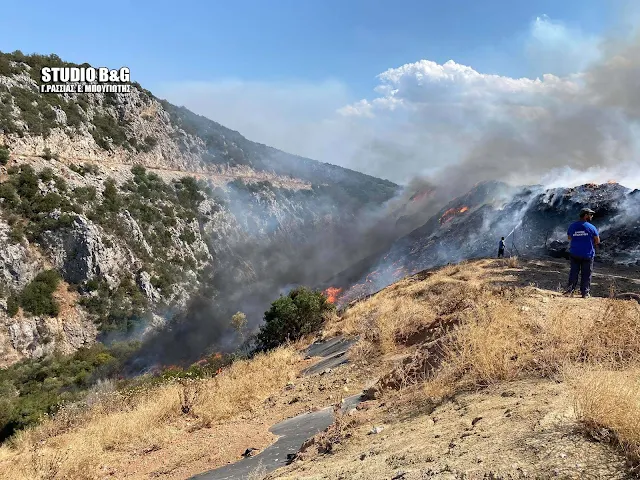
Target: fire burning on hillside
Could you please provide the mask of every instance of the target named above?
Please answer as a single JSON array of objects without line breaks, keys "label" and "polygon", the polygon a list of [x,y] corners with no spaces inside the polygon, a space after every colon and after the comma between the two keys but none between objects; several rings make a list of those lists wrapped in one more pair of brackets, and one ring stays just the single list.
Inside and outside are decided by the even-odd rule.
[{"label": "fire burning on hillside", "polygon": [[334,304],[336,303],[338,299],[338,295],[342,292],[342,288],[330,287],[324,291],[324,293],[327,297],[327,299],[330,303]]},{"label": "fire burning on hillside", "polygon": [[440,219],[440,224],[444,224],[449,221],[455,216],[466,212],[469,210],[469,206],[463,206],[461,207],[448,209],[448,210],[444,212]]}]

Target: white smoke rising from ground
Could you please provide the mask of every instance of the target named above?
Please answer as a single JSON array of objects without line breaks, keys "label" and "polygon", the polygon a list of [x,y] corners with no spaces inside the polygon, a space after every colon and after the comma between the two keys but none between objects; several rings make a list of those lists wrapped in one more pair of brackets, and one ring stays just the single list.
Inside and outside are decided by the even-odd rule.
[{"label": "white smoke rising from ground", "polygon": [[[370,101],[364,100],[340,110],[343,115],[363,121],[376,122],[387,130],[390,125],[403,132],[388,142],[383,134],[378,141],[363,148],[362,155],[378,151],[382,157],[395,153],[398,160],[396,171],[410,175],[417,170],[433,177],[438,185],[448,184],[452,193],[461,193],[480,180],[502,180],[516,184],[538,183],[569,186],[587,182],[617,180],[631,187],[640,185],[637,169],[639,164],[638,125],[640,116],[640,37],[634,36],[625,42],[605,45],[600,59],[583,72],[564,77],[545,75],[542,79],[514,78],[479,73],[470,67],[450,61],[442,65],[425,60],[388,70],[380,75],[381,84],[377,90],[382,96]],[[420,145],[435,145],[448,152],[426,157],[422,166],[417,153],[411,154],[410,144],[418,151]],[[456,144],[454,148],[445,148],[447,144]]]}]

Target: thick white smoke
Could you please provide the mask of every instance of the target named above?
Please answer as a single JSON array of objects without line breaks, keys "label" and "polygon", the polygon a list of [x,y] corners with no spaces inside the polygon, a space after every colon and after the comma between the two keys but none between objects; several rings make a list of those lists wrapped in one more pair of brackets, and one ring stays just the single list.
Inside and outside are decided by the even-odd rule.
[{"label": "thick white smoke", "polygon": [[[342,113],[356,123],[366,123],[380,129],[375,139],[364,144],[354,158],[367,172],[399,180],[400,174],[407,178],[417,173],[429,175],[435,185],[446,185],[451,194],[462,193],[478,181],[501,180],[514,184],[536,184],[572,186],[588,182],[618,181],[630,187],[640,186],[638,171],[640,152],[638,141],[640,112],[640,36],[635,34],[623,40],[602,42],[598,59],[589,51],[589,65],[582,71],[561,77],[549,74],[537,79],[508,77],[481,73],[468,66],[451,61],[441,65],[425,60],[388,70],[380,75],[379,98],[363,100],[342,109]],[[549,19],[537,19],[538,27]],[[392,167],[395,177],[388,174]]]}]

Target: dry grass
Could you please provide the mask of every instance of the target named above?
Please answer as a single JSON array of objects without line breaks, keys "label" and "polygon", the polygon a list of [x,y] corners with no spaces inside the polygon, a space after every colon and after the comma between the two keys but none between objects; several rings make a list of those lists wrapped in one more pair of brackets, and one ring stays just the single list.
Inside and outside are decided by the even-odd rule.
[{"label": "dry grass", "polygon": [[[238,361],[216,377],[183,384],[177,382],[146,390],[131,392],[106,394],[85,411],[69,415],[64,411],[37,427],[19,433],[10,444],[0,447],[0,477],[16,479],[48,479],[59,478],[74,479],[101,478],[101,466],[118,464],[130,454],[168,447],[172,438],[185,434],[189,429],[206,427],[241,414],[251,413],[265,398],[282,387],[296,375],[299,357],[293,348],[282,348],[247,361]],[[166,455],[175,455],[175,452],[167,451]]]},{"label": "dry grass", "polygon": [[[403,363],[379,381],[373,392],[388,392],[388,401],[420,405],[434,405],[459,393],[524,378],[551,378],[561,381],[565,372],[572,371],[572,381],[576,386],[576,403],[580,418],[591,432],[607,431],[637,463],[640,458],[640,382],[636,381],[640,368],[640,305],[636,302],[611,299],[569,299],[536,289],[507,287],[500,280],[501,272],[518,266],[516,258],[499,262],[449,266],[422,278],[416,277],[404,280],[355,305],[331,325],[334,330],[362,336],[354,350],[357,358],[404,352],[410,354]],[[420,333],[420,343],[416,346],[406,340]],[[393,393],[398,389],[405,389],[403,394]]]},{"label": "dry grass", "polygon": [[397,353],[403,351],[407,343],[417,343],[424,332],[433,328],[437,320],[451,320],[453,316],[472,306],[476,297],[481,293],[480,283],[476,280],[477,268],[471,264],[447,265],[424,280],[409,278],[396,283],[363,302],[356,303],[341,316],[328,319],[325,335],[330,336],[340,334],[349,336],[358,335],[362,338],[354,349],[352,357],[360,360],[373,359],[381,355]]},{"label": "dry grass", "polygon": [[599,441],[613,441],[620,446],[635,465],[640,464],[640,369],[636,368],[622,371],[615,371],[599,368],[579,370],[575,369],[568,369],[566,376],[567,380],[574,388],[574,394],[576,413],[590,435]]},{"label": "dry grass", "polygon": [[613,300],[604,300],[587,315],[580,317],[578,312],[585,311],[581,305],[568,305],[552,312],[549,316],[542,316],[489,294],[487,298],[474,308],[473,319],[460,325],[443,346],[444,358],[425,386],[427,391],[441,399],[463,390],[483,387],[500,382],[509,381],[526,376],[547,377],[557,377],[567,365],[598,366],[621,370],[637,365],[640,360],[640,309],[636,302],[624,302]]}]

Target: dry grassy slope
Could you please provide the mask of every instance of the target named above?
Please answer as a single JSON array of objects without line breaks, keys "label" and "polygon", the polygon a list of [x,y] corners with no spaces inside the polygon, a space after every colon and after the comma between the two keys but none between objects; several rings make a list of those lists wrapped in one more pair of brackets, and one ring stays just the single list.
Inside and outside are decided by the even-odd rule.
[{"label": "dry grassy slope", "polygon": [[[640,384],[636,383],[640,353],[640,305],[598,297],[587,300],[563,298],[553,291],[515,285],[529,284],[535,265],[493,261],[480,261],[421,273],[391,286],[329,321],[323,335],[345,334],[362,336],[351,355],[353,362],[324,375],[304,378],[299,374],[311,362],[300,357],[301,344],[244,362],[236,363],[217,378],[184,385],[172,384],[126,394],[92,394],[86,408],[63,410],[60,415],[0,448],[0,477],[22,479],[149,478],[180,479],[240,459],[241,452],[250,447],[263,448],[274,440],[267,432],[269,426],[303,412],[331,405],[365,388],[373,397],[356,411],[338,418],[334,425],[303,448],[296,462],[266,478],[308,479],[529,478],[628,478],[630,470],[625,459],[636,460],[640,439]],[[369,435],[373,426],[384,426],[381,433]]]},{"label": "dry grassy slope", "polygon": [[[365,408],[339,419],[329,432],[322,434],[301,453],[298,461],[266,478],[296,479],[543,478],[631,478],[629,462],[637,461],[640,442],[640,384],[636,383],[640,355],[640,306],[635,302],[625,302],[603,298],[567,299],[552,291],[529,287],[512,287],[535,280],[537,265],[490,261],[481,261],[440,269],[403,280],[356,305],[330,324],[325,334],[360,334],[362,339],[353,351],[354,361],[378,364],[384,359],[396,364],[369,392],[374,399],[364,404]],[[384,426],[382,433],[371,435],[372,426]]]}]

